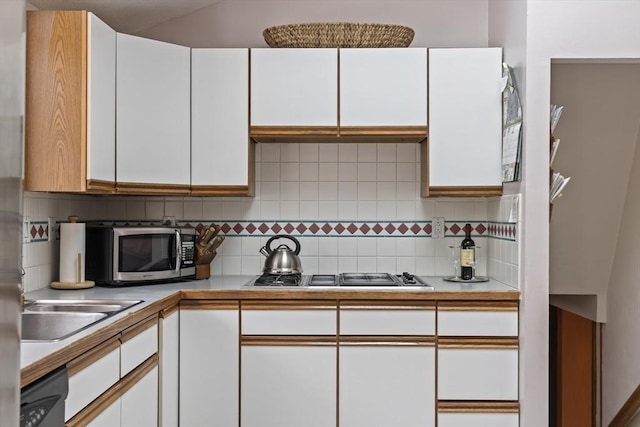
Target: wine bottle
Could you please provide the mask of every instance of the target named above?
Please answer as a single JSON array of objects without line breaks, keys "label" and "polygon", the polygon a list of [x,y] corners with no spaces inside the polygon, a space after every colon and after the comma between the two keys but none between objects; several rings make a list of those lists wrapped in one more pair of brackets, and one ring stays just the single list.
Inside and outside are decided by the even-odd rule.
[{"label": "wine bottle", "polygon": [[475,243],[471,236],[471,224],[466,224],[464,229],[465,233],[465,238],[462,240],[461,245],[460,264],[461,266],[461,280],[469,280],[473,278],[473,267],[475,264]]}]

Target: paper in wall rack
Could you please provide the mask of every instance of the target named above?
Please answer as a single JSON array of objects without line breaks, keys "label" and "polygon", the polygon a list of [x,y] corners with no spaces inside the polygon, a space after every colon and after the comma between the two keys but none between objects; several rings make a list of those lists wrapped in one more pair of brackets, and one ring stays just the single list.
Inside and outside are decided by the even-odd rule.
[{"label": "paper in wall rack", "polygon": [[518,181],[520,177],[521,152],[522,148],[522,109],[519,95],[517,89],[513,69],[507,64],[503,62],[503,89],[502,93],[503,105],[502,154],[502,182],[511,182]]}]

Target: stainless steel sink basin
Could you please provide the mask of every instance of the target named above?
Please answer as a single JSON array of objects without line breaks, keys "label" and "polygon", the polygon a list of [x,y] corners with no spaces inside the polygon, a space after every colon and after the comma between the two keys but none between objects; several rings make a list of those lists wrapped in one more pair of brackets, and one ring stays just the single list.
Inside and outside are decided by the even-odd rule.
[{"label": "stainless steel sink basin", "polygon": [[24,308],[25,311],[32,312],[72,312],[95,313],[116,313],[141,302],[140,300],[36,300],[27,303]]},{"label": "stainless steel sink basin", "polygon": [[107,314],[101,313],[81,313],[59,312],[26,312],[22,314],[22,341],[57,341],[68,337],[107,317]]},{"label": "stainless steel sink basin", "polygon": [[141,300],[36,300],[26,302],[22,316],[22,341],[27,342],[59,341],[85,329],[94,324],[144,301]]}]

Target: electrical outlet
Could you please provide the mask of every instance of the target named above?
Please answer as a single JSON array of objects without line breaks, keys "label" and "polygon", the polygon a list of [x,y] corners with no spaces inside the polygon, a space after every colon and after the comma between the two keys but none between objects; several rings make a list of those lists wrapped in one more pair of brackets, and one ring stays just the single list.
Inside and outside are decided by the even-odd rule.
[{"label": "electrical outlet", "polygon": [[52,217],[48,217],[48,241],[55,241],[56,239],[57,228],[57,224],[54,218]]},{"label": "electrical outlet", "polygon": [[163,216],[163,217],[162,221],[163,225],[171,226],[175,226],[176,224],[176,220],[174,216]]},{"label": "electrical outlet", "polygon": [[442,217],[434,217],[432,220],[432,230],[431,237],[437,239],[441,239],[445,237],[445,219]]},{"label": "electrical outlet", "polygon": [[24,216],[23,219],[23,231],[22,235],[24,244],[29,242],[30,224],[30,219],[28,216]]}]

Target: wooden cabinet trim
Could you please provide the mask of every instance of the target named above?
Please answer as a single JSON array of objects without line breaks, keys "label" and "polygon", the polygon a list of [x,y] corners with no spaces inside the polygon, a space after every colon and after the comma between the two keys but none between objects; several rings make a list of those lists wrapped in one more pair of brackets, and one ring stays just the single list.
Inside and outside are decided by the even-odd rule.
[{"label": "wooden cabinet trim", "polygon": [[392,137],[417,137],[423,139],[427,137],[427,126],[339,126],[339,136],[376,136],[385,137],[383,136]]},{"label": "wooden cabinet trim", "polygon": [[250,126],[250,137],[278,137],[301,136],[306,136],[310,137],[317,136],[338,136],[338,128],[331,126]]},{"label": "wooden cabinet trim", "polygon": [[336,310],[338,305],[336,301],[324,300],[287,300],[283,301],[241,301],[241,309],[244,310]]},{"label": "wooden cabinet trim", "polygon": [[225,300],[182,300],[179,306],[182,311],[184,309],[189,310],[237,310],[241,307],[239,301]]},{"label": "wooden cabinet trim", "polygon": [[[191,188],[191,195],[206,196],[251,196],[251,191],[250,186],[238,185],[221,186],[219,185],[192,185]],[[254,164],[250,163],[250,168]]]},{"label": "wooden cabinet trim", "polygon": [[256,336],[244,335],[246,336],[241,336],[240,341],[241,346],[337,346],[337,336]]},{"label": "wooden cabinet trim", "polygon": [[165,308],[159,312],[159,316],[162,320],[168,317],[174,313],[179,311],[179,304],[175,304],[175,305]]},{"label": "wooden cabinet trim", "polygon": [[341,346],[423,346],[427,346],[431,347],[435,346],[436,341],[435,337],[411,336],[347,336],[339,335],[339,342]]},{"label": "wooden cabinet trim", "polygon": [[151,371],[158,366],[159,361],[159,357],[157,353],[155,353],[147,359],[141,364],[121,379],[120,383],[122,384],[121,395],[123,395]]},{"label": "wooden cabinet trim", "polygon": [[159,314],[156,314],[152,316],[131,327],[124,330],[121,335],[121,343],[125,343],[146,330],[155,326],[157,326],[158,322]]},{"label": "wooden cabinet trim", "polygon": [[437,337],[438,348],[447,349],[445,348],[454,349],[518,349],[519,345],[518,337]]},{"label": "wooden cabinet trim", "polygon": [[86,191],[94,193],[106,193],[108,194],[116,192],[116,186],[115,182],[105,181],[104,180],[88,179],[86,182]]},{"label": "wooden cabinet trim", "polygon": [[83,370],[113,351],[120,346],[119,336],[115,336],[74,359],[67,363],[68,376],[72,376]]},{"label": "wooden cabinet trim", "polygon": [[423,310],[432,311],[436,309],[436,303],[433,301],[385,301],[381,300],[365,301],[344,301],[340,300],[339,304],[340,310],[419,310]]},{"label": "wooden cabinet trim", "polygon": [[508,311],[518,311],[518,302],[510,301],[476,301],[472,302],[450,301],[443,301],[437,303],[438,311],[501,311],[499,312]]},{"label": "wooden cabinet trim", "polygon": [[519,413],[519,402],[515,401],[444,401],[437,401],[437,409],[438,413]]},{"label": "wooden cabinet trim", "polygon": [[483,196],[487,197],[496,196],[501,196],[503,192],[503,186],[462,186],[458,187],[450,186],[429,186],[427,189],[427,197],[476,197]]},{"label": "wooden cabinet trim", "polygon": [[191,190],[189,185],[175,184],[140,183],[122,182],[117,182],[116,187],[116,193],[133,195],[138,194],[142,195],[146,194],[157,195],[190,195]]}]

